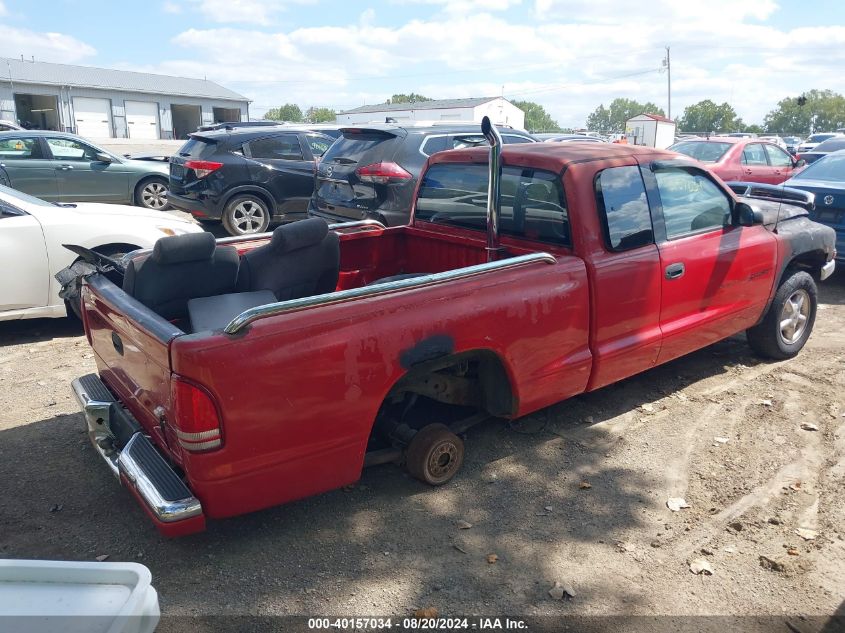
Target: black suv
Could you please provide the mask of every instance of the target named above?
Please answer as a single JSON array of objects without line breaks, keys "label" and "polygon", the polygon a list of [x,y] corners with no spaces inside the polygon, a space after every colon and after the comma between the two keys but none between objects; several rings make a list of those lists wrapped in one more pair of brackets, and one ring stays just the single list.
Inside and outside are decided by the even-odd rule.
[{"label": "black suv", "polygon": [[315,162],[335,141],[330,136],[299,128],[253,127],[193,133],[177,154],[171,157],[168,202],[177,208],[188,212],[201,222],[221,221],[231,235],[242,235],[266,231],[271,221],[291,221],[304,218],[314,185]]},{"label": "black suv", "polygon": [[[309,215],[336,221],[374,219],[390,226],[407,224],[414,190],[421,170],[428,156],[440,151],[487,144],[478,125],[436,125],[415,127],[384,124],[374,125],[369,124],[359,127],[346,127],[341,129],[341,135],[319,162],[313,196],[308,208]],[[504,143],[520,143],[537,142],[527,132],[506,128],[500,128]]]}]

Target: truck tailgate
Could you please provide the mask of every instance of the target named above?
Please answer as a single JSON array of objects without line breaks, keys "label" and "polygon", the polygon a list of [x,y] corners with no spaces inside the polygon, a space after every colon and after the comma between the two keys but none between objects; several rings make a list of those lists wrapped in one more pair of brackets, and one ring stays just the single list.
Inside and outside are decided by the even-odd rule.
[{"label": "truck tailgate", "polygon": [[100,377],[133,415],[149,435],[165,449],[166,441],[159,426],[160,415],[168,410],[170,405],[170,369],[169,346],[172,340],[183,333],[178,327],[160,317],[121,290],[102,275],[94,275],[88,279],[82,291],[83,313],[88,338],[94,351]]}]

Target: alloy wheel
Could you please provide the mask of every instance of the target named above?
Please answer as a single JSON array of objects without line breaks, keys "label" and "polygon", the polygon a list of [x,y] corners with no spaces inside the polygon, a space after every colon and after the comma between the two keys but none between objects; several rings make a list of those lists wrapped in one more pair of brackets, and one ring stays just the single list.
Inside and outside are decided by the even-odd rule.
[{"label": "alloy wheel", "polygon": [[142,203],[145,207],[158,210],[163,209],[167,204],[167,189],[165,185],[160,182],[154,182],[147,183],[143,188],[141,194]]},{"label": "alloy wheel", "polygon": [[789,346],[799,341],[805,332],[810,313],[811,302],[807,291],[803,289],[798,289],[790,295],[784,304],[781,312],[779,324],[779,334],[783,342]]},{"label": "alloy wheel", "polygon": [[259,230],[264,224],[266,217],[266,213],[263,207],[258,203],[252,200],[243,200],[236,205],[232,214],[232,224],[238,233],[243,234],[253,233]]}]

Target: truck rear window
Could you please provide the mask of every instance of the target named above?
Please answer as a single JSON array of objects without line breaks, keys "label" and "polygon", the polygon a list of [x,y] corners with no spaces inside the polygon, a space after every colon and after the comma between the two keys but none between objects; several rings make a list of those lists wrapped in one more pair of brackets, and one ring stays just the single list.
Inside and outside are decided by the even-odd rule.
[{"label": "truck rear window", "polygon": [[[511,166],[503,168],[501,188],[501,211],[500,232],[507,235],[560,245],[570,245],[568,215],[563,188],[558,175],[541,170]],[[486,230],[486,215],[488,180],[488,167],[482,164],[454,164],[442,163],[431,166],[423,177],[416,204],[415,219],[473,229]]]}]

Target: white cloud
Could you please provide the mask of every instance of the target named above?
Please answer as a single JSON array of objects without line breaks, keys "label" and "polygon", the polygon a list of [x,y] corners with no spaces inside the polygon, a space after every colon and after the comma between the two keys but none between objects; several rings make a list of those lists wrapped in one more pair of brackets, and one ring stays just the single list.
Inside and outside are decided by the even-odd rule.
[{"label": "white cloud", "polygon": [[164,13],[176,15],[177,14],[181,14],[183,11],[183,6],[175,2],[167,1],[162,4],[162,10]]},{"label": "white cloud", "polygon": [[0,24],[0,56],[7,57],[18,57],[22,55],[27,58],[34,56],[36,60],[63,63],[74,63],[95,55],[96,51],[93,47],[71,36],[60,33],[44,33]]},{"label": "white cloud", "polygon": [[[666,43],[672,46],[673,115],[678,116],[685,106],[705,98],[730,102],[747,122],[758,122],[781,98],[816,87],[845,92],[845,79],[838,70],[845,64],[845,26],[805,27],[792,30],[777,29],[768,20],[777,6],[769,0],[709,0],[706,20],[697,3],[660,0],[644,5],[598,0],[535,0],[529,13],[529,0],[523,2],[523,21],[494,12],[518,4],[519,0],[454,0],[448,9],[444,0],[395,0],[443,7],[435,15],[393,26],[380,26],[379,14],[365,9],[356,20],[344,25],[281,29],[225,27],[184,31],[173,40],[185,53],[145,70],[191,76],[205,76],[254,98],[253,113],[287,102],[345,108],[382,101],[394,93],[415,91],[436,98],[495,95],[504,90],[506,96],[540,102],[564,125],[580,126],[597,105],[622,96],[666,106],[666,74],[658,74]],[[267,12],[252,17],[270,20],[283,3],[267,4]],[[204,0],[210,6],[219,0]]]},{"label": "white cloud", "polygon": [[2,1],[0,1],[0,17],[2,17],[8,15],[8,11]]},{"label": "white cloud", "polygon": [[219,23],[236,23],[253,24],[266,26],[272,23],[277,14],[287,9],[292,5],[310,4],[315,0],[189,0],[191,6],[199,10],[205,19]]}]

